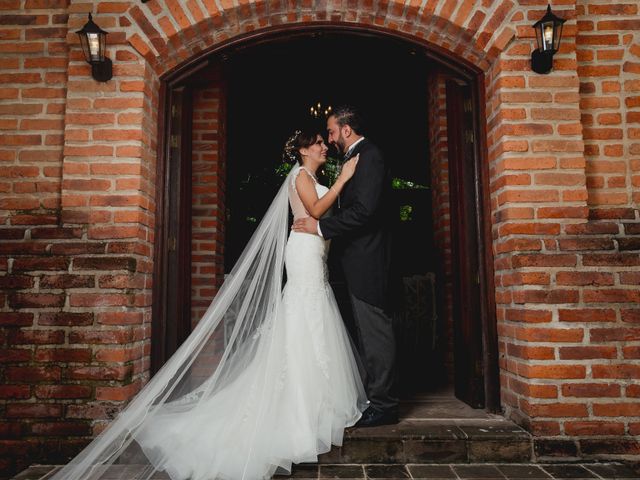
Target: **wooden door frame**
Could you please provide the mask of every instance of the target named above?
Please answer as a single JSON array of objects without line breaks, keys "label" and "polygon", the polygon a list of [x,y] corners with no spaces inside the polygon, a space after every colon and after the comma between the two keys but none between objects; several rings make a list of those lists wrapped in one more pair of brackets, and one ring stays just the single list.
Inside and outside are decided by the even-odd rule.
[{"label": "wooden door frame", "polygon": [[483,359],[485,394],[485,409],[494,413],[501,413],[500,390],[499,353],[495,293],[495,282],[491,206],[490,172],[488,158],[487,136],[486,113],[486,88],[484,75],[478,75],[475,79],[473,92],[474,114],[474,133],[477,139],[476,146],[475,177],[474,182],[476,189],[476,207],[478,214],[478,248],[481,253],[479,265],[481,318],[483,337]]},{"label": "wooden door frame", "polygon": [[275,26],[236,36],[207,49],[168,72],[161,78],[158,129],[158,152],[156,196],[156,234],[154,248],[154,268],[152,314],[152,328],[166,320],[166,312],[162,310],[163,279],[161,266],[166,260],[166,249],[167,245],[164,204],[167,200],[166,169],[166,158],[167,99],[173,87],[181,82],[187,81],[203,68],[208,67],[210,58],[223,58],[237,50],[263,43],[272,42],[299,36],[322,35],[325,31],[382,37],[415,45],[425,56],[454,71],[473,84],[475,113],[474,128],[478,140],[475,161],[477,175],[474,179],[479,230],[482,234],[478,238],[481,255],[480,265],[481,315],[483,335],[483,361],[485,384],[485,409],[494,412],[500,412],[498,346],[491,226],[490,177],[486,139],[485,80],[484,73],[475,65],[438,46],[406,33],[388,30],[377,26],[345,24],[337,22],[318,22],[311,25],[296,24]]},{"label": "wooden door frame", "polygon": [[[167,347],[166,341],[168,318],[170,314],[177,316],[178,320],[171,334],[176,336],[175,343],[181,343],[190,333],[190,318],[187,300],[190,296],[190,264],[187,260],[191,254],[191,222],[179,222],[177,226],[170,223],[170,185],[167,181],[171,171],[168,167],[171,131],[177,129],[180,133],[180,159],[177,168],[180,173],[180,197],[175,203],[180,211],[172,213],[180,218],[191,218],[191,134],[192,104],[191,91],[185,86],[163,86],[162,113],[159,123],[164,126],[159,135],[161,149],[158,158],[163,160],[157,167],[157,180],[156,203],[156,219],[154,257],[154,279],[163,279],[153,283],[152,300],[151,374],[155,373],[171,355],[175,349]],[[174,124],[170,111],[173,107],[172,94],[174,88],[181,88],[181,108],[179,125]],[[168,272],[171,267],[179,273],[178,283],[185,282],[170,292],[167,284]],[[175,296],[175,303],[182,306],[179,311],[167,312],[167,302],[171,295]],[[171,263],[169,251],[177,248],[179,253],[178,258]]]},{"label": "wooden door frame", "polygon": [[156,168],[156,215],[152,299],[151,368],[151,374],[155,373],[173,352],[165,350],[165,338],[168,316],[166,309],[166,299],[168,294],[176,294],[184,303],[179,316],[176,332],[179,342],[187,337],[191,331],[190,299],[191,295],[191,221],[181,223],[177,232],[178,242],[184,246],[182,258],[177,259],[178,265],[174,268],[184,276],[184,284],[175,292],[167,292],[168,253],[170,224],[167,219],[169,199],[168,170],[167,166],[170,139],[168,133],[171,127],[171,96],[174,89],[184,88],[188,93],[190,103],[183,113],[189,117],[182,117],[181,131],[182,149],[180,172],[187,172],[181,179],[180,197],[178,201],[182,217],[191,219],[192,213],[191,183],[192,141],[192,119],[193,91],[207,81],[207,77],[201,77],[201,72],[211,66],[209,62],[202,62],[163,81],[160,88],[158,147],[158,162]]}]

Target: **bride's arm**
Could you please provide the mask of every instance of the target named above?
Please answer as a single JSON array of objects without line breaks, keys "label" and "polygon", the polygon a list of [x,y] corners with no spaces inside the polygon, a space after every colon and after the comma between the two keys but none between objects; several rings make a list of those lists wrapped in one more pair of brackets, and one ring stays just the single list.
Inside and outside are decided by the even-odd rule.
[{"label": "bride's arm", "polygon": [[318,219],[330,208],[337,198],[347,182],[352,177],[358,162],[358,155],[345,163],[339,176],[333,185],[326,194],[319,198],[316,191],[314,181],[305,169],[301,169],[296,179],[296,189],[301,200],[307,212],[313,217]]},{"label": "bride's arm", "polygon": [[337,198],[343,187],[345,182],[337,180],[327,193],[320,198],[318,197],[314,181],[306,171],[302,170],[296,179],[296,189],[301,200],[307,212],[313,217],[318,219],[330,208]]}]

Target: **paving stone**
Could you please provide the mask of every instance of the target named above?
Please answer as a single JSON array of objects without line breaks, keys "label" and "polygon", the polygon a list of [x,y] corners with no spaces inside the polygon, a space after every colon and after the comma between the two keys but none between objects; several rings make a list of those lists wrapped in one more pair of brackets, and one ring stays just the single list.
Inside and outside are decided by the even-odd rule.
[{"label": "paving stone", "polygon": [[[347,465],[343,464],[327,465],[303,464],[293,466],[292,475],[275,475],[274,480],[294,479],[299,480],[335,479],[348,480],[380,479],[385,480],[411,478],[415,480],[560,480],[568,479],[575,480],[588,480],[592,479],[605,480],[639,479],[640,475],[629,466],[624,464],[611,462],[611,463],[565,464],[432,464],[411,464],[407,465],[395,464],[366,465],[358,464]],[[63,466],[43,465],[33,465],[13,478],[12,480],[47,480]],[[105,478],[120,479],[132,478],[132,474],[138,474],[146,467],[136,466],[123,466],[111,465]],[[170,478],[163,472],[155,472],[149,480],[167,480]]]},{"label": "paving stone", "polygon": [[621,464],[588,464],[583,466],[590,471],[595,473],[600,476],[607,479],[635,479],[640,478],[640,474],[631,469],[629,466]]},{"label": "paving stone", "polygon": [[529,480],[551,479],[552,477],[539,466],[530,464],[528,465],[497,465],[497,467],[508,479]]},{"label": "paving stone", "polygon": [[490,465],[474,464],[476,465],[454,465],[453,468],[456,474],[462,479],[504,480],[506,478],[496,466]]},{"label": "paving stone", "polygon": [[406,465],[413,479],[418,480],[432,480],[459,479],[450,465]]},{"label": "paving stone", "polygon": [[365,465],[366,478],[374,480],[383,479],[390,479],[397,480],[405,478],[411,478],[411,477],[407,469],[404,465]]},{"label": "paving stone", "polygon": [[552,475],[555,479],[583,479],[598,478],[595,474],[589,471],[581,465],[567,464],[559,464],[557,465],[542,465],[543,469]]}]

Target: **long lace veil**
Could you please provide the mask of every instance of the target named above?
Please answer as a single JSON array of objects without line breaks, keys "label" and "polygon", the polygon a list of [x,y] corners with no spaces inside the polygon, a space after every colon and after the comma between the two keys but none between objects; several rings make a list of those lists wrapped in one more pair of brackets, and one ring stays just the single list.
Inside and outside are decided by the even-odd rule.
[{"label": "long lace veil", "polygon": [[[49,480],[79,480],[116,479],[139,480],[166,478],[153,466],[162,459],[150,459],[135,440],[136,434],[162,410],[187,411],[194,409],[240,375],[254,358],[263,327],[276,316],[281,306],[285,247],[288,235],[288,185],[296,169],[289,174],[237,262],[203,316],[188,338],[168,361],[103,431],[73,459]],[[259,398],[270,385],[252,385],[252,396]]]}]

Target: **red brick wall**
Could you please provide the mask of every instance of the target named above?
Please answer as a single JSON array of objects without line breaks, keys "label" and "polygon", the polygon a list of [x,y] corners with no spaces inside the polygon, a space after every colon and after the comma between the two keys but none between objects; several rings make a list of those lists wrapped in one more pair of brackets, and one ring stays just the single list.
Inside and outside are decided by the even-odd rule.
[{"label": "red brick wall", "polygon": [[225,183],[225,157],[222,148],[225,140],[221,136],[221,117],[224,118],[224,101],[221,88],[214,77],[211,82],[212,86],[199,88],[194,91],[193,120],[192,171],[192,300],[192,322],[194,326],[202,316],[224,279],[224,243],[225,209],[224,195]]},{"label": "red brick wall", "polygon": [[[75,3],[7,0],[0,3],[3,15],[0,25],[0,121],[0,224],[0,286],[0,376],[1,450],[9,455],[0,467],[11,470],[30,462],[60,461],[60,449],[70,450],[103,427],[114,411],[135,394],[148,376],[158,119],[160,76],[179,64],[228,39],[267,26],[328,20],[356,23],[422,38],[485,71],[488,164],[490,170],[494,262],[500,353],[502,400],[506,415],[527,426],[537,436],[536,452],[540,459],[552,455],[613,457],[638,453],[638,349],[640,344],[638,302],[639,227],[638,64],[637,4],[555,3],[555,12],[567,19],[563,44],[551,75],[536,75],[530,71],[529,56],[533,43],[531,24],[543,15],[545,2],[517,1],[395,3],[359,5],[357,9],[334,3],[318,5],[275,2],[219,7],[215,2],[153,0],[144,4],[138,1]],[[101,85],[92,80],[72,32],[81,27],[91,9],[98,24],[109,31],[109,55],[114,61],[114,80]],[[70,436],[61,443],[54,436]]]},{"label": "red brick wall", "polygon": [[[109,55],[114,61],[114,80],[104,84],[94,82],[76,44],[75,31],[85,23],[88,5],[24,0],[1,2],[0,36],[2,97],[0,106],[1,144],[1,196],[0,301],[0,413],[0,472],[15,472],[33,462],[59,462],[100,431],[122,404],[136,393],[148,377],[155,170],[158,90],[157,78],[140,60],[140,55],[124,42],[125,34],[116,32],[109,36]],[[98,24],[110,31],[116,26],[122,4],[104,4]]]},{"label": "red brick wall", "polygon": [[[82,384],[82,365],[92,357],[89,346],[67,345],[67,325],[91,322],[90,314],[60,312],[68,301],[62,289],[66,285],[81,288],[95,281],[93,276],[69,273],[72,261],[57,244],[81,242],[85,232],[79,228],[65,228],[60,225],[61,174],[63,154],[68,52],[65,38],[67,34],[67,2],[62,2],[8,1],[0,4],[0,198],[0,414],[0,472],[13,471],[30,462],[25,458],[33,443],[24,439],[30,437],[45,441],[53,435],[68,433],[72,435],[91,434],[89,425],[73,420],[73,410],[66,412],[58,399],[65,398],[84,401],[91,395],[91,388]],[[71,387],[61,385],[63,377],[78,385]]]}]

